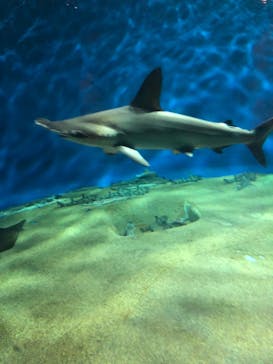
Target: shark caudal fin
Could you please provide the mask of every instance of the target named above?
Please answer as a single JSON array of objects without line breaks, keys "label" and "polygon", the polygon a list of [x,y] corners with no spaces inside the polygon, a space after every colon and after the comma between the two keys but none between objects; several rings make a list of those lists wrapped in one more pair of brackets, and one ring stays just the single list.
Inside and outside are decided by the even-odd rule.
[{"label": "shark caudal fin", "polygon": [[258,126],[254,129],[254,138],[255,136],[254,142],[247,145],[247,146],[252,153],[253,155],[260,164],[265,167],[266,165],[266,160],[262,147],[267,137],[273,130],[273,118],[270,118]]}]

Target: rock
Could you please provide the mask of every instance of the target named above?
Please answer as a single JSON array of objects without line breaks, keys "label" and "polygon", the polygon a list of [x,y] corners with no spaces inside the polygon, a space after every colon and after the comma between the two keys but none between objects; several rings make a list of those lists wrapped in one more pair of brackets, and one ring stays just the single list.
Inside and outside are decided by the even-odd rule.
[{"label": "rock", "polygon": [[189,202],[190,201],[185,201],[184,204],[184,212],[185,216],[184,218],[186,221],[193,222],[197,221],[201,216],[199,209],[194,205]]}]

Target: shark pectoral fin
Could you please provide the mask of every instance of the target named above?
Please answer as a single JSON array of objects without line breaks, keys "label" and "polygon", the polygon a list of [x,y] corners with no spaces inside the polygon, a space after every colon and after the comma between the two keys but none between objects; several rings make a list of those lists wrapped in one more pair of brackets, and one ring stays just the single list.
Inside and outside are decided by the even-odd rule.
[{"label": "shark pectoral fin", "polygon": [[133,160],[138,163],[146,167],[149,167],[150,165],[141,155],[137,150],[124,146],[119,146],[115,148],[120,152]]}]

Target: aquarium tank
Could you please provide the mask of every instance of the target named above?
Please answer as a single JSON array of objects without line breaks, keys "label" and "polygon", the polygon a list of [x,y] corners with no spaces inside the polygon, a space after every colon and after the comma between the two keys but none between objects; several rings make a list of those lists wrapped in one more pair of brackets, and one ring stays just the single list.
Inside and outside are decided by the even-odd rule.
[{"label": "aquarium tank", "polygon": [[273,363],[273,281],[272,210],[273,153],[273,0],[188,1],[168,0],[102,0],[11,0],[0,4],[0,169],[1,178],[0,203],[0,348],[0,363],[226,363]]}]

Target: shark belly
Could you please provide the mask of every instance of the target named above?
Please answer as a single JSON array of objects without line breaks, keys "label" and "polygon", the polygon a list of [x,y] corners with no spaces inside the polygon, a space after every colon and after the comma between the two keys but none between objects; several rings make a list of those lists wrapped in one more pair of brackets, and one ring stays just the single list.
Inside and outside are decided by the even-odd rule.
[{"label": "shark belly", "polygon": [[[240,128],[227,125],[224,123],[217,123],[191,117],[185,115],[168,112],[161,111],[142,114],[130,115],[127,120],[132,121],[125,126],[124,130],[128,144],[141,149],[168,149],[175,150],[191,148],[193,149],[206,148],[217,148],[229,145],[242,143],[246,144],[251,142],[253,135],[252,131],[245,130]],[[133,129],[130,125],[134,125]]]}]

